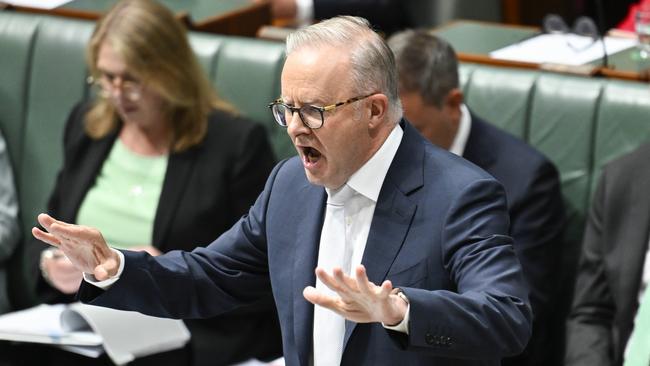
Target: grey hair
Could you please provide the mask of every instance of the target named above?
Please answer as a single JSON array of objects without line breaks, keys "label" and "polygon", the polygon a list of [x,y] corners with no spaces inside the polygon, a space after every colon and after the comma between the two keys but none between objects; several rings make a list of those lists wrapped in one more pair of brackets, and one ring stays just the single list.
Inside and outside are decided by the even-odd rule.
[{"label": "grey hair", "polygon": [[394,123],[402,118],[402,109],[398,91],[398,85],[397,70],[394,56],[387,44],[379,35],[375,33],[366,19],[352,16],[338,16],[299,30],[289,35],[286,41],[286,50],[287,56],[294,52],[303,48],[312,47],[316,48],[333,46],[341,49],[350,50],[351,76],[357,92],[361,95],[376,92],[384,93],[388,98],[389,102],[388,115]]},{"label": "grey hair", "polygon": [[450,44],[425,30],[406,30],[393,35],[387,42],[395,55],[399,76],[399,86],[402,91],[413,92],[418,92],[426,103],[441,107],[446,96],[452,90],[459,87],[458,64],[456,55]]}]

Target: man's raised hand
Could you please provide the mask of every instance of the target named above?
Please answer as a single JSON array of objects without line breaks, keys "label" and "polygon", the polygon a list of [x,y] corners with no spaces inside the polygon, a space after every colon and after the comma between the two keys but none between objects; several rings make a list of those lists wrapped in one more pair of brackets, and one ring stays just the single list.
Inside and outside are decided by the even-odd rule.
[{"label": "man's raised hand", "polygon": [[79,270],[85,273],[94,275],[95,279],[100,281],[105,280],[113,276],[117,273],[119,266],[119,257],[114,251],[109,248],[100,232],[94,228],[70,224],[57,220],[46,214],[39,214],[38,221],[46,231],[44,231],[36,227],[32,228],[32,234],[38,239],[48,244],[58,247]]}]

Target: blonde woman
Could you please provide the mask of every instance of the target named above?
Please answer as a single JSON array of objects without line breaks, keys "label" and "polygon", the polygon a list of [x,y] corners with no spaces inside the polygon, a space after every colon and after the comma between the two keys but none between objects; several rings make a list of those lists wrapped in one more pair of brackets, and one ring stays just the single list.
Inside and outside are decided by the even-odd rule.
[{"label": "blonde woman", "polygon": [[[143,250],[155,255],[175,249],[191,250],[196,246],[208,244],[233,224],[246,212],[261,190],[274,163],[272,152],[263,127],[233,115],[226,104],[218,99],[189,46],[185,30],[168,9],[151,0],[122,0],[98,24],[88,45],[87,60],[96,96],[92,102],[78,105],[69,116],[64,139],[64,162],[49,202],[48,212],[74,223],[101,228],[106,240],[117,248]],[[264,356],[281,348],[274,307],[268,303],[217,318],[188,322],[192,336],[194,364],[225,364],[255,356]],[[42,274],[36,291],[43,302],[71,301],[81,281],[81,274],[55,249],[48,249],[35,239],[31,244],[32,258],[40,258],[40,266],[34,264],[34,271]],[[273,341],[260,342],[260,335],[268,333]]]}]

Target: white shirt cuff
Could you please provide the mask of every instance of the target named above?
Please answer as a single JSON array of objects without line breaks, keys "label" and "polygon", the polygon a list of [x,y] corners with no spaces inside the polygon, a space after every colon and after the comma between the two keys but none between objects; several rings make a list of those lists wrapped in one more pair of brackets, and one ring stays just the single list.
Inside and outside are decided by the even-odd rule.
[{"label": "white shirt cuff", "polygon": [[306,26],[312,23],[314,16],[314,7],[313,0],[296,0],[297,9],[296,20],[297,24],[301,26]]},{"label": "white shirt cuff", "polygon": [[385,324],[382,321],[382,326],[387,329],[404,333],[408,335],[409,334],[408,329],[408,324],[410,312],[410,303],[409,305],[408,303],[406,312],[404,317],[403,320],[399,323],[393,326],[389,326]]},{"label": "white shirt cuff", "polygon": [[111,248],[113,252],[117,253],[120,261],[119,267],[116,275],[108,279],[102,281],[98,281],[93,274],[85,273],[84,271],[83,276],[84,280],[89,283],[104,290],[109,289],[120,277],[123,271],[124,267],[124,263],[125,261],[123,253],[115,249]]}]

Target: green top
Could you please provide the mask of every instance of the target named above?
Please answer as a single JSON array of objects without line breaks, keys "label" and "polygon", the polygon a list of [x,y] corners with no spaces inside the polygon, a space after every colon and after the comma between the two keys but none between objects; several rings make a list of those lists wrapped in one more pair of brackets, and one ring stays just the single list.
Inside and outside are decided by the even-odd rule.
[{"label": "green top", "polygon": [[[207,18],[218,16],[239,10],[250,6],[253,2],[250,0],[161,0],[160,3],[167,7],[174,13],[187,12],[194,21],[201,22]],[[60,8],[104,13],[118,1],[116,0],[75,0],[61,6]]]},{"label": "green top", "polygon": [[168,156],[149,157],[136,154],[127,149],[118,137],[94,184],[88,192],[80,207],[77,218],[77,224],[95,227],[101,231],[105,239],[111,246],[122,249],[126,249],[136,246],[147,246],[152,245],[153,233],[153,225],[168,163]]}]

